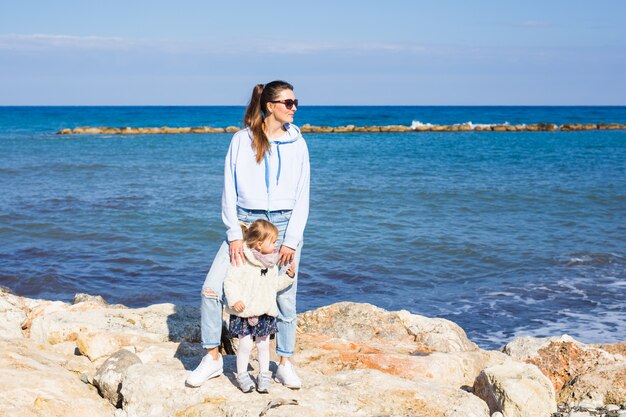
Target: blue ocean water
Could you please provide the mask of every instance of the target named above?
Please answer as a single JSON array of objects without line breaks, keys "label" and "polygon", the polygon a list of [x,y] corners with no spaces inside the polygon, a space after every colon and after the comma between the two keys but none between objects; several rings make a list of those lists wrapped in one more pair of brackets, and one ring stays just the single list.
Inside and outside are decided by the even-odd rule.
[{"label": "blue ocean water", "polygon": [[[461,325],[478,345],[492,349],[519,335],[547,336],[567,333],[585,342],[612,342],[626,338],[626,131],[591,131],[583,132],[458,132],[305,134],[312,160],[311,213],[305,236],[298,295],[300,312],[341,300],[368,302],[386,308],[451,319]],[[70,300],[77,291],[102,295],[110,302],[138,306],[161,302],[198,304],[200,287],[223,236],[220,209],[223,161],[231,134],[108,136],[104,135],[54,136],[60,128],[82,126],[224,126],[240,124],[243,107],[0,107],[0,283],[23,296]],[[430,123],[626,122],[626,107],[301,107],[296,116],[296,124],[335,125],[366,125]]]}]

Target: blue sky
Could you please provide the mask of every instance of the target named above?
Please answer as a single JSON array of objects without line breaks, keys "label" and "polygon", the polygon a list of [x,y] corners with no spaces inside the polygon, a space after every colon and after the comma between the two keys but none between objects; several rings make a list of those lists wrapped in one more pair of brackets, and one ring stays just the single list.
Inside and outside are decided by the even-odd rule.
[{"label": "blue sky", "polygon": [[394,1],[237,2],[109,0],[105,2],[21,0],[0,5],[0,105],[244,105],[254,84],[282,78],[291,82],[304,105],[626,105],[626,2],[622,0],[570,1],[552,0],[518,2],[485,0],[424,2]]}]

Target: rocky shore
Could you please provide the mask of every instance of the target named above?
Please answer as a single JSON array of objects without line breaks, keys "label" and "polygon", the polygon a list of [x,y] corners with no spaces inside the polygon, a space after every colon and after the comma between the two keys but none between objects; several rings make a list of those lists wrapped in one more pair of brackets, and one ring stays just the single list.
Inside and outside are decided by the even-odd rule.
[{"label": "rocky shore", "polygon": [[[462,328],[448,320],[418,316],[405,311],[390,312],[368,304],[339,303],[299,314],[297,348],[293,359],[304,382],[302,390],[293,391],[274,383],[269,394],[243,394],[234,383],[236,341],[224,339],[222,347],[225,360],[225,373],[197,388],[185,387],[185,377],[204,355],[200,344],[199,309],[162,303],[140,309],[108,304],[99,296],[77,295],[72,303],[25,298],[0,288],[0,416],[104,416],[117,417],[172,416],[182,417],[223,416],[388,416],[457,417],[626,416],[626,342],[607,345],[583,344],[566,335],[548,338],[521,337],[508,342],[498,351],[482,350],[468,338]],[[253,359],[253,376],[258,365]]]},{"label": "rocky shore", "polygon": [[[376,126],[359,126],[351,125],[334,127],[326,126],[315,126],[308,124],[302,125],[300,128],[303,133],[347,133],[370,132],[374,133],[383,132],[456,132],[479,131],[510,132],[566,131],[613,130],[626,130],[626,124],[612,123],[590,123],[586,124],[570,123],[559,125],[551,123],[519,124],[520,125],[498,124],[488,125],[465,123],[464,124],[444,125],[421,124],[413,126],[398,125]],[[60,135],[93,134],[105,134],[109,135],[126,134],[134,135],[141,134],[180,134],[203,133],[233,133],[238,131],[241,127],[231,126],[224,128],[206,126],[194,127],[86,127],[66,128],[56,132]]]}]

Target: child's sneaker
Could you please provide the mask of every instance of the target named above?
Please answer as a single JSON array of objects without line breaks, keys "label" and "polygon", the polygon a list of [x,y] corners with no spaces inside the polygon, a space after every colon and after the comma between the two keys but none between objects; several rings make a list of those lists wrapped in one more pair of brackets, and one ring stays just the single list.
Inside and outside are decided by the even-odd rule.
[{"label": "child's sneaker", "polygon": [[243,372],[239,374],[236,374],[236,379],[240,389],[243,391],[241,392],[247,393],[253,390],[255,386],[255,385],[250,376],[248,372]]},{"label": "child's sneaker", "polygon": [[292,364],[288,361],[285,365],[279,365],[275,377],[276,381],[291,389],[301,389],[301,381],[296,373],[294,368]]},{"label": "child's sneaker", "polygon": [[216,360],[212,358],[210,354],[206,354],[203,358],[197,368],[189,374],[186,380],[186,384],[193,387],[198,387],[211,378],[219,376],[223,373],[223,359],[221,354],[218,354],[218,359]]},{"label": "child's sneaker", "polygon": [[259,373],[257,379],[257,392],[262,393],[269,393],[269,389],[270,387],[272,374],[271,371],[265,371]]}]

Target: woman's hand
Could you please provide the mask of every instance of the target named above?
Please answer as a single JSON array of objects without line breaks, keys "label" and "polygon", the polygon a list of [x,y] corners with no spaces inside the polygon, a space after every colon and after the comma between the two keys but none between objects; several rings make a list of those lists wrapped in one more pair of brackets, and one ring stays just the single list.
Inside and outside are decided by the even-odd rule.
[{"label": "woman's hand", "polygon": [[279,252],[278,257],[278,264],[281,268],[285,265],[293,263],[295,256],[295,250],[291,248],[284,245],[282,245]]},{"label": "woman's hand", "polygon": [[234,310],[239,313],[241,313],[245,308],[245,304],[241,301],[237,301],[233,306],[233,310]]},{"label": "woman's hand", "polygon": [[286,272],[289,277],[294,278],[295,274],[295,267],[294,263],[290,263],[289,266],[288,270]]},{"label": "woman's hand", "polygon": [[244,265],[245,261],[243,251],[243,240],[234,240],[229,243],[229,252],[231,264],[234,266]]}]

